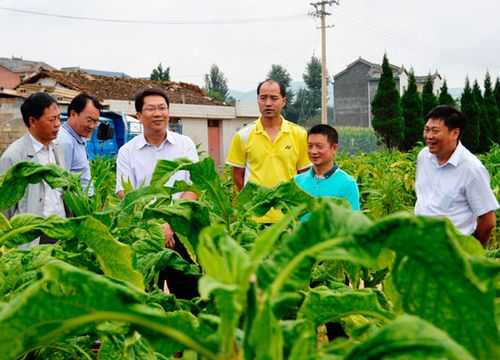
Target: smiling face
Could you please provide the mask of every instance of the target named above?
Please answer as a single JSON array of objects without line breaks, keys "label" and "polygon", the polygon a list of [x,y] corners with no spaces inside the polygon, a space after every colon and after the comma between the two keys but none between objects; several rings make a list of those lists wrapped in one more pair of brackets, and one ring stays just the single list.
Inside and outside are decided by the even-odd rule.
[{"label": "smiling face", "polygon": [[321,167],[325,167],[334,163],[337,148],[337,144],[331,144],[328,140],[327,135],[321,134],[310,134],[308,137],[308,155],[311,162],[316,168]]},{"label": "smiling face", "polygon": [[278,118],[286,104],[286,98],[281,95],[279,86],[276,82],[270,81],[265,81],[260,88],[258,96],[258,103],[259,109],[263,118],[270,119]]},{"label": "smiling face", "polygon": [[93,131],[99,123],[99,111],[90,100],[89,100],[82,111],[78,113],[72,110],[70,115],[69,122],[70,126],[82,137],[89,138]]},{"label": "smiling face", "polygon": [[45,108],[43,114],[37,119],[31,116],[30,115],[29,122],[29,130],[33,137],[41,143],[45,145],[49,144],[52,140],[56,139],[61,124],[60,119],[60,111],[58,106],[55,102],[49,106],[50,107]]},{"label": "smiling face", "polygon": [[424,140],[430,152],[435,155],[440,160],[447,161],[455,149],[457,145],[460,133],[459,128],[450,129],[446,126],[443,120],[436,118],[429,118],[424,128]]},{"label": "smiling face", "polygon": [[165,133],[168,125],[169,115],[169,111],[168,106],[165,99],[161,96],[157,95],[150,95],[145,97],[144,98],[144,103],[141,111],[137,113],[137,117],[140,122],[142,122],[144,128],[145,134],[159,133]]}]

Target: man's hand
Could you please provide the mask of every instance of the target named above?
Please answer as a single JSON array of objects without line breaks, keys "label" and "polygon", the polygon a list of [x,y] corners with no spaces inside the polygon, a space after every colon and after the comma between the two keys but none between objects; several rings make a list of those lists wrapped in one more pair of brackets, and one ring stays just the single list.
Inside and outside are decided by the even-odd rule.
[{"label": "man's hand", "polygon": [[175,245],[174,233],[169,224],[167,223],[166,222],[163,226],[165,243],[165,247],[172,249],[174,249]]},{"label": "man's hand", "polygon": [[482,244],[485,248],[489,240],[492,232],[495,227],[496,223],[496,216],[495,211],[491,211],[478,217],[477,222],[477,226],[474,235]]},{"label": "man's hand", "polygon": [[245,168],[234,167],[234,165],[232,169],[233,171],[233,181],[238,191],[241,191],[244,185]]}]

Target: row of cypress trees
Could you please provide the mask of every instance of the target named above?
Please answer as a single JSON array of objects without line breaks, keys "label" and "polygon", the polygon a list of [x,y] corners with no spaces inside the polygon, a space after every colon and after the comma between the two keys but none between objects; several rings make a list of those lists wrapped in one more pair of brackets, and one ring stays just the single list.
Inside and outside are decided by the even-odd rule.
[{"label": "row of cypress trees", "polygon": [[448,92],[446,81],[444,81],[438,96],[434,95],[432,78],[429,74],[421,95],[417,90],[416,80],[412,70],[409,75],[408,86],[400,97],[387,56],[385,54],[382,65],[382,72],[377,92],[372,103],[373,127],[388,148],[397,148],[406,151],[415,146],[417,142],[422,140],[425,115],[434,107],[438,105],[450,105],[461,109],[467,117],[467,123],[461,139],[464,145],[473,152],[479,153],[488,151],[493,143],[500,143],[500,81],[498,77],[493,89],[490,75],[487,72],[484,83],[484,91],[483,93],[476,79],[472,85],[467,77],[464,89],[458,104]]}]

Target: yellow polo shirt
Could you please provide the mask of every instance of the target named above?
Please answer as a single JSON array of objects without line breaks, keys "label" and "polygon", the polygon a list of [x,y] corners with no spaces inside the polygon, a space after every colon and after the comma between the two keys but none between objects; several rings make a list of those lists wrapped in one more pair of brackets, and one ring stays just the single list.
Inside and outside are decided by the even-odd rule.
[{"label": "yellow polo shirt", "polygon": [[[266,187],[272,187],[282,182],[290,181],[299,171],[308,168],[310,164],[307,152],[307,133],[305,129],[282,118],[281,128],[273,143],[264,129],[260,118],[253,123],[239,130],[234,136],[231,143],[226,163],[235,167],[245,168],[245,182],[250,181]],[[263,217],[256,220],[262,223],[273,223],[278,222],[282,215],[280,211],[272,209]]]}]

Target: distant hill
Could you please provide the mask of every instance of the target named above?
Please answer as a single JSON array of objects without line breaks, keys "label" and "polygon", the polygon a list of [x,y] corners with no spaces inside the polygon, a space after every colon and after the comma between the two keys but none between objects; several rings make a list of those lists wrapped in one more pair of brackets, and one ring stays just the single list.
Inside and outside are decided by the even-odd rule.
[{"label": "distant hill", "polygon": [[[253,90],[246,91],[234,90],[230,90],[230,95],[236,99],[236,100],[245,101],[256,101],[256,89],[251,89]],[[306,88],[305,87],[305,83],[302,81],[292,81],[291,86],[292,89],[295,95],[300,89]],[[329,86],[329,99],[331,99],[333,95],[333,91],[332,86]]]},{"label": "distant hill", "polygon": [[[230,90],[230,95],[236,99],[240,101],[251,102],[256,101],[256,90],[255,89],[246,91],[234,90]],[[448,91],[451,96],[455,99],[460,99],[461,95],[463,91],[463,88],[449,88]],[[305,88],[304,81],[294,81],[291,83],[291,87],[295,95],[300,89]],[[329,102],[330,104],[333,94],[333,87],[329,85],[329,92],[328,94]]]}]

